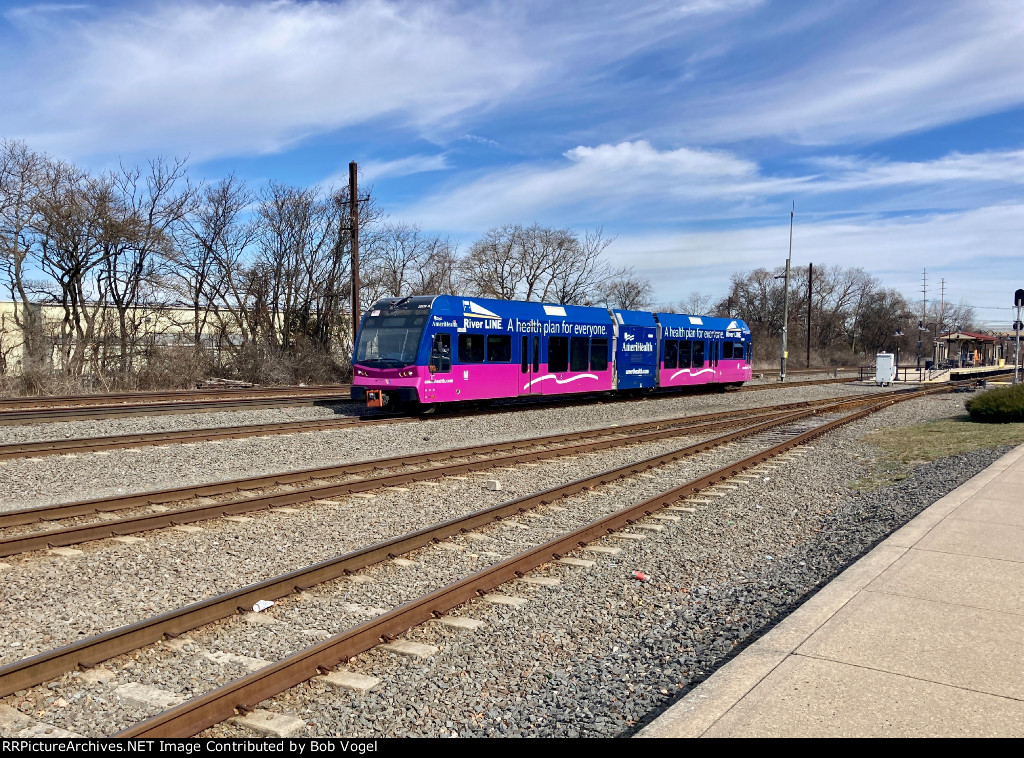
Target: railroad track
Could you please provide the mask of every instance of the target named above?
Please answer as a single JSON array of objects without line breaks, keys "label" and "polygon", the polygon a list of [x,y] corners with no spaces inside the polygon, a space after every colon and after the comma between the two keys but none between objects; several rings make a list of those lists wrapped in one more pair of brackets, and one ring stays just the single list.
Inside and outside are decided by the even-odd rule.
[{"label": "railroad track", "polygon": [[[0,445],[0,460],[6,460],[171,444],[335,430],[355,423],[354,419],[323,419],[319,420],[181,430],[110,436],[50,440]],[[85,411],[82,417],[76,409],[61,420],[81,420],[85,418],[105,418],[152,414],[145,409],[139,414],[127,410],[133,406],[124,406],[107,413],[107,409],[96,409]],[[376,414],[356,417],[356,421],[363,423],[380,420],[403,419],[410,420],[418,418],[425,420],[440,417],[394,414]],[[544,405],[544,400],[497,406],[488,410],[476,410],[477,414],[501,413],[513,409],[527,409]],[[25,416],[23,412],[17,412],[22,418],[18,420],[13,412],[6,423],[32,423],[62,419],[37,415]],[[593,404],[594,398],[570,399],[553,401],[560,406]],[[785,386],[800,386],[846,382],[843,378],[790,383]],[[643,402],[647,397],[637,398],[601,398],[599,402]],[[158,412],[167,414],[187,411],[181,403],[172,408],[161,406]],[[269,406],[257,405],[255,400],[247,400],[237,407],[245,409],[261,407],[277,407],[278,402]],[[781,385],[751,385],[739,391],[755,391],[774,388]],[[299,404],[288,399],[283,400],[286,405]],[[232,410],[222,406],[206,410]],[[657,398],[671,396],[667,393],[651,396]],[[0,425],[4,424],[4,412],[0,412]],[[47,414],[58,412],[42,409]],[[323,402],[322,397],[312,403]]]},{"label": "railroad track", "polygon": [[[307,405],[328,405],[351,402],[347,389],[340,387],[335,391],[326,391],[322,388],[302,388],[269,392],[279,393],[270,397],[221,397],[225,390],[212,391],[215,396],[208,399],[155,402],[102,404],[92,407],[18,407],[16,403],[23,399],[8,399],[14,404],[5,409],[0,403],[0,426],[38,423],[132,417],[137,416],[261,409]],[[508,402],[499,400],[499,409],[530,407],[546,404],[586,404],[596,402],[593,396],[580,397],[564,396],[553,398],[543,396],[538,400]],[[776,388],[780,386],[804,386],[817,384],[848,383],[853,380],[849,378],[833,378],[778,384],[752,385],[741,387],[736,391],[755,391]],[[661,397],[673,393],[657,392],[647,397]],[[459,412],[463,409],[455,407],[450,412]],[[693,391],[703,391],[699,384]],[[609,398],[603,397],[598,401],[607,402]],[[232,390],[228,392],[245,392],[241,390]],[[619,398],[611,402],[624,400]]]},{"label": "railroad track", "polygon": [[326,385],[260,388],[236,388],[232,387],[195,390],[146,391],[80,395],[0,397],[0,410],[22,410],[48,408],[62,408],[150,404],[160,402],[186,402],[209,399],[241,398],[245,397],[254,398],[327,394],[347,391],[351,386],[347,385]]},{"label": "railroad track", "polygon": [[259,398],[218,398],[195,401],[129,404],[79,408],[42,408],[0,411],[0,425],[11,425],[131,417],[147,415],[162,415],[188,413],[217,412],[287,407],[306,405],[328,405],[351,402],[347,391],[326,393],[321,390],[315,393]]},{"label": "railroad track", "polygon": [[[0,668],[0,691],[6,694],[51,679],[80,665],[89,666],[168,636],[174,636],[224,617],[259,600],[272,599],[334,579],[386,559],[516,516],[539,506],[593,490],[697,454],[790,426],[786,440],[622,511],[607,514],[567,534],[409,602],[370,621],[203,696],[120,733],[120,736],[189,736],[234,714],[239,705],[250,711],[257,703],[358,653],[450,609],[548,561],[557,560],[585,544],[711,486],[720,483],[829,430],[892,403],[938,391],[933,389],[920,392],[873,396],[867,409],[808,430],[807,420],[824,407],[785,413],[757,424],[656,457],[623,466],[483,510],[275,578],[62,648]],[[835,404],[833,412],[848,404]]]},{"label": "railroad track", "polygon": [[[402,456],[194,486],[48,506],[0,512],[0,528],[8,529],[42,522],[97,517],[104,519],[58,529],[33,530],[0,538],[0,557],[158,529],[300,504],[493,468],[573,455],[683,435],[706,434],[722,428],[759,420],[770,420],[807,409],[849,407],[874,401],[875,395],[861,395],[838,399],[817,400],[765,408],[734,410],[553,435]],[[136,508],[134,515],[113,519],[105,518],[108,514]],[[237,498],[236,492],[262,490],[258,494]],[[354,479],[348,478],[365,472],[373,475]],[[178,507],[168,510],[166,503],[178,503]],[[228,496],[228,500],[212,500],[216,496]],[[138,512],[155,506],[156,512]],[[295,490],[295,484],[311,485]],[[510,449],[516,452],[499,456]]]}]

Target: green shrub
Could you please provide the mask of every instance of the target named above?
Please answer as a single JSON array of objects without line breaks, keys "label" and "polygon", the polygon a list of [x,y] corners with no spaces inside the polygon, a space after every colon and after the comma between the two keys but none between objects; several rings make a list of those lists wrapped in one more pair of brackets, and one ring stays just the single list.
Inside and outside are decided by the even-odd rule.
[{"label": "green shrub", "polygon": [[998,423],[1024,422],[1024,384],[1019,384],[994,388],[968,400],[965,406],[972,419],[979,422]]}]

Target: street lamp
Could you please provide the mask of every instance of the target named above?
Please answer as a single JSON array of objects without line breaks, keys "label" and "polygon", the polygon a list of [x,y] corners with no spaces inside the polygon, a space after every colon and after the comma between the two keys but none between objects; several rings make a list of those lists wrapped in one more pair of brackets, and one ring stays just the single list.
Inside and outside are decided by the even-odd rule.
[{"label": "street lamp", "polygon": [[896,371],[897,378],[898,380],[899,362],[899,351],[900,347],[899,342],[899,338],[903,337],[904,333],[901,329],[897,329],[892,335],[896,338],[895,345],[895,349],[894,351],[895,355],[895,359],[894,363]]}]

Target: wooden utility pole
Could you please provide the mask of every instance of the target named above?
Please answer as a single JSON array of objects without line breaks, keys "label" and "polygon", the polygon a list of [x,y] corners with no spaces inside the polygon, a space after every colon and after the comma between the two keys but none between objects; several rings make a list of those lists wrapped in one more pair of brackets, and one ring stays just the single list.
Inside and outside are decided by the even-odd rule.
[{"label": "wooden utility pole", "polygon": [[811,365],[811,329],[812,299],[813,263],[809,263],[808,286],[808,298],[807,321],[807,336],[806,359],[806,365],[809,369]]},{"label": "wooden utility pole", "polygon": [[359,289],[360,289],[359,270],[359,221],[357,171],[357,163],[353,160],[349,165],[350,244],[351,279],[352,293],[352,322],[353,348],[355,347],[361,316]]}]

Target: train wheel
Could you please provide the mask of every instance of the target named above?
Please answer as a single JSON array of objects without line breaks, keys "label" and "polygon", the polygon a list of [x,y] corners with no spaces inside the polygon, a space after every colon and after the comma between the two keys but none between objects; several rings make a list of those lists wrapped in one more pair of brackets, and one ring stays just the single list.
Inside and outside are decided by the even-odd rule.
[{"label": "train wheel", "polygon": [[436,413],[438,408],[438,403],[420,403],[418,409],[418,413],[421,415],[432,415]]}]

